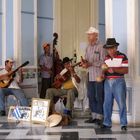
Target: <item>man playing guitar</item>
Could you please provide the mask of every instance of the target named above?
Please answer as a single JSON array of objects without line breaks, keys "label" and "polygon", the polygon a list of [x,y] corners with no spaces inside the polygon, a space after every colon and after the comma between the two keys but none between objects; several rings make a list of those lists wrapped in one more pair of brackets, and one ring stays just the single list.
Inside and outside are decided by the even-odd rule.
[{"label": "man playing guitar", "polygon": [[12,59],[7,59],[5,62],[5,67],[4,69],[0,71],[0,84],[1,82],[3,83],[5,82],[7,86],[5,87],[0,87],[0,116],[5,116],[5,96],[12,95],[13,95],[17,98],[20,103],[20,105],[24,106],[28,106],[28,102],[26,98],[25,97],[24,92],[20,88],[18,84],[23,81],[22,76],[22,71],[23,70],[19,69],[20,74],[19,76],[15,76],[15,73],[12,73],[12,69],[14,62]]},{"label": "man playing guitar", "polygon": [[[70,59],[67,57],[66,56],[63,60],[64,68],[60,73],[61,74],[56,75],[56,77],[54,81],[54,85],[53,83],[54,88],[49,88],[47,91],[46,98],[51,100],[51,106],[52,112],[56,110],[54,108],[54,104],[53,100],[55,96],[60,96],[60,97],[64,95],[66,95],[67,99],[66,108],[63,113],[71,116],[72,115],[71,112],[73,108],[75,97],[79,95],[78,94],[76,87],[75,87],[73,82],[71,81],[75,80],[78,83],[80,83],[80,79],[78,75],[76,73],[73,66],[71,64],[71,59]],[[60,87],[58,86],[57,85],[57,84],[61,85]],[[60,83],[61,82],[63,83]]]}]

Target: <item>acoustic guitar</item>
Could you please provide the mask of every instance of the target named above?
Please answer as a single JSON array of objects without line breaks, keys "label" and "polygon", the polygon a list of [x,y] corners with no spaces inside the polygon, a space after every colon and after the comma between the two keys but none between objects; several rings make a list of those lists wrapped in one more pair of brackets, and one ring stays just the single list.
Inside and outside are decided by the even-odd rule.
[{"label": "acoustic guitar", "polygon": [[[61,87],[64,81],[65,82],[67,80],[70,75],[71,74],[67,73],[68,71],[65,67],[60,73],[59,75],[55,77],[54,82],[52,85],[52,87],[57,88],[57,89],[60,88],[61,88]],[[80,67],[81,62],[79,62],[75,64],[71,67],[74,67],[79,65]]]},{"label": "acoustic guitar", "polygon": [[10,71],[8,75],[6,75],[10,78],[7,80],[0,80],[0,88],[7,88],[13,80],[13,75],[22,67],[27,66],[25,65],[29,64],[29,61],[27,61],[25,62],[13,71],[11,73]]}]

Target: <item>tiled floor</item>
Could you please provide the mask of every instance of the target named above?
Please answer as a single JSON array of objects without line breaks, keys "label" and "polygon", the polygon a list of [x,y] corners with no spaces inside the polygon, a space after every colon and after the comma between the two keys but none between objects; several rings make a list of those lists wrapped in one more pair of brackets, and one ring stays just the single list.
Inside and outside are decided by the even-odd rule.
[{"label": "tiled floor", "polygon": [[43,125],[38,124],[34,124],[27,122],[22,122],[18,123],[14,122],[7,122],[7,118],[5,117],[0,117],[0,140],[8,139],[11,140],[27,140],[25,139],[32,140],[140,140],[140,126],[134,127],[128,127],[128,128],[127,132],[122,132],[119,125],[113,125],[112,129],[108,130],[104,130],[99,128],[95,125],[94,124],[90,124],[84,123],[85,119],[79,118],[81,119],[73,119],[73,120],[69,126],[59,126],[51,128],[47,128]]}]

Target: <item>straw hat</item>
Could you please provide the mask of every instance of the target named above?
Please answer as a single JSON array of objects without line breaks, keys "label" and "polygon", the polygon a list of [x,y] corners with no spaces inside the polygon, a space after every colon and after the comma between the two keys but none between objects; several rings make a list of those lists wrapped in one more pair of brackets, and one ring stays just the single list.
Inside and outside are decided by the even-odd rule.
[{"label": "straw hat", "polygon": [[4,61],[6,62],[10,62],[14,63],[15,62],[12,58],[8,58]]},{"label": "straw hat", "polygon": [[46,42],[45,41],[42,45],[43,48],[47,48],[45,47],[50,46],[50,44]]},{"label": "straw hat", "polygon": [[99,33],[98,29],[94,28],[95,27],[91,27],[87,30],[89,31],[86,31],[87,34],[98,33]]},{"label": "straw hat", "polygon": [[62,116],[58,114],[53,114],[51,115],[47,118],[45,126],[46,125],[48,127],[52,127],[56,126],[61,122],[62,118]]}]

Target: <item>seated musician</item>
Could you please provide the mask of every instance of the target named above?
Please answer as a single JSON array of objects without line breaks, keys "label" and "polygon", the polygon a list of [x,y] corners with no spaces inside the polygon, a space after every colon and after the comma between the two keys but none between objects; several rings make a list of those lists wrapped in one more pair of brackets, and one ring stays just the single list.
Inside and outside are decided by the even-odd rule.
[{"label": "seated musician", "polygon": [[54,85],[53,83],[54,88],[49,88],[47,91],[46,98],[51,100],[51,108],[52,112],[56,111],[54,109],[54,104],[53,100],[55,96],[60,96],[60,97],[64,95],[66,95],[67,99],[66,105],[66,109],[64,110],[64,114],[71,116],[72,115],[71,112],[73,108],[74,104],[75,97],[79,96],[78,95],[78,93],[76,87],[75,88],[73,81],[72,83],[72,79],[76,81],[78,83],[80,83],[80,79],[76,73],[73,66],[71,64],[71,60],[67,57],[66,56],[63,60],[64,68],[61,72],[60,74],[56,75],[56,77],[54,81]]},{"label": "seated musician", "polygon": [[17,98],[20,103],[20,105],[24,106],[28,106],[28,102],[26,98],[25,97],[24,93],[20,88],[18,84],[23,80],[22,77],[22,70],[19,70],[20,73],[18,77],[17,75],[18,75],[17,73],[15,77],[13,77],[14,73],[12,73],[12,69],[14,62],[12,59],[7,59],[5,62],[5,67],[4,69],[0,71],[0,116],[4,116],[6,115],[5,110],[5,96],[12,95],[13,95]]}]

